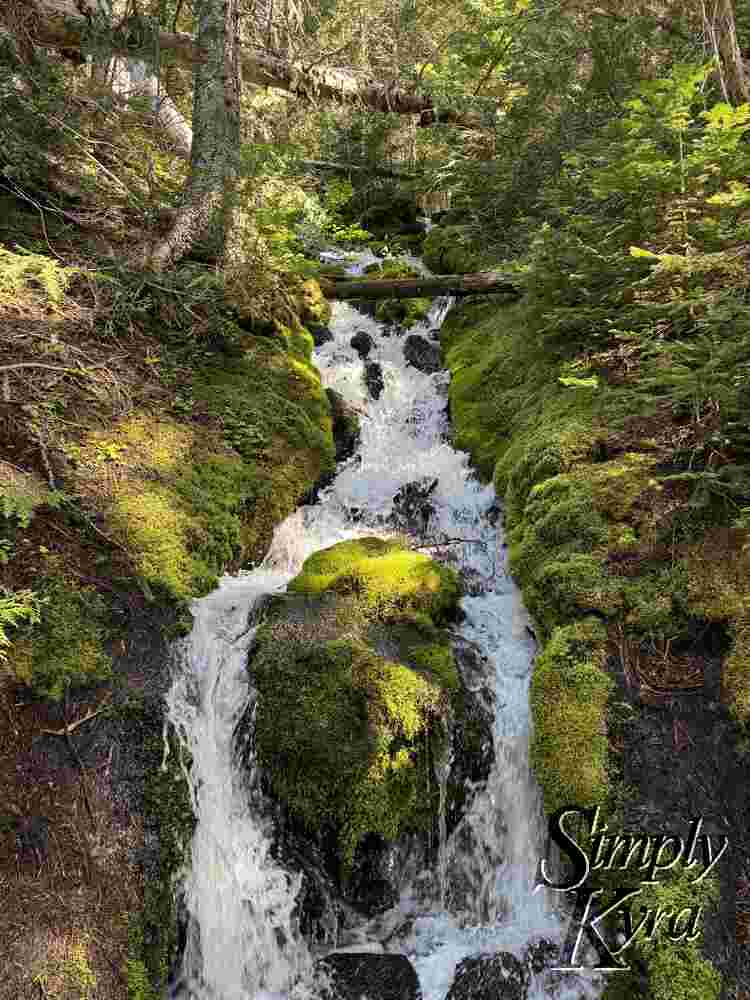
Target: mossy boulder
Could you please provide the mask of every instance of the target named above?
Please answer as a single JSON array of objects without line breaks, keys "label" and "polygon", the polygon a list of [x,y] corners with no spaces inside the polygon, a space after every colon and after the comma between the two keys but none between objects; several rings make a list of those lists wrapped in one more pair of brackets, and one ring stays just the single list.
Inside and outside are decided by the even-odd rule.
[{"label": "mossy boulder", "polygon": [[407,299],[386,299],[377,303],[375,315],[380,322],[395,323],[407,329],[412,327],[427,316],[432,304],[432,299],[424,297],[418,297]]},{"label": "mossy boulder", "polygon": [[259,694],[256,721],[257,751],[273,792],[308,831],[331,830],[338,846],[337,857],[343,873],[350,871],[357,847],[370,834],[390,843],[406,832],[432,830],[438,804],[431,769],[435,754],[441,753],[452,692],[458,687],[455,663],[442,625],[456,615],[460,589],[455,573],[422,554],[376,538],[365,538],[332,546],[310,557],[284,596],[271,601],[250,665]]}]

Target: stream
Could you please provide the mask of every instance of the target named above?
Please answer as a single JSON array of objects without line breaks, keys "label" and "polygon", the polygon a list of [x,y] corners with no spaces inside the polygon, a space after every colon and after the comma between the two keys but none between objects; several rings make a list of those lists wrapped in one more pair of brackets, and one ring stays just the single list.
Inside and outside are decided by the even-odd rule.
[{"label": "stream", "polygon": [[[265,561],[256,570],[223,577],[216,591],[193,603],[193,633],[177,646],[167,717],[192,761],[189,782],[197,824],[182,888],[189,921],[178,996],[200,1000],[267,1000],[272,997],[311,998],[321,995],[312,971],[316,957],[297,931],[294,902],[302,878],[286,871],[271,856],[272,828],[259,794],[248,794],[247,768],[236,768],[235,729],[256,698],[245,664],[257,626],[257,610],[265,595],[283,591],[312,552],[360,536],[393,537],[393,497],[406,485],[426,478],[438,480],[430,495],[432,516],[414,543],[460,570],[466,583],[460,637],[481,652],[482,684],[494,712],[494,759],[488,779],[449,838],[443,833],[434,872],[415,872],[400,854],[394,858],[401,900],[389,913],[343,929],[337,945],[353,949],[398,952],[408,957],[417,972],[424,1000],[445,1000],[458,964],[465,956],[502,951],[520,955],[529,942],[542,938],[560,942],[562,925],[543,892],[533,893],[537,865],[545,844],[539,793],[529,769],[529,683],[535,649],[518,589],[506,571],[503,537],[493,490],[477,481],[466,454],[451,447],[447,414],[447,373],[425,374],[406,364],[403,349],[406,336],[338,301],[330,326],[334,339],[316,350],[314,358],[326,387],[333,388],[362,413],[360,445],[314,505],[303,506],[278,526]],[[382,366],[384,388],[378,400],[372,400],[363,379],[363,362],[349,342],[354,332],[365,330],[374,342],[368,360]],[[528,998],[596,996],[591,977],[569,979],[550,990],[534,978]],[[427,318],[408,331],[434,339],[452,301],[436,299]],[[358,274],[377,257],[364,253],[347,262],[350,273]]]}]

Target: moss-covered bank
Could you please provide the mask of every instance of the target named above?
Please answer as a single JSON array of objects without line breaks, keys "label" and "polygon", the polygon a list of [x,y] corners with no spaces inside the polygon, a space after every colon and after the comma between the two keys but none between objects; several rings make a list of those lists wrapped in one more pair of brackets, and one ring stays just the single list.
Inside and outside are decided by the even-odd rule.
[{"label": "moss-covered bank", "polygon": [[357,847],[369,833],[391,842],[405,832],[432,828],[436,806],[432,764],[445,739],[444,721],[460,682],[443,624],[456,614],[459,588],[455,573],[422,554],[374,537],[340,543],[310,557],[283,597],[272,600],[250,666],[259,692],[255,733],[259,757],[268,774],[273,792],[311,833],[328,830],[335,836],[342,875],[349,870]]},{"label": "moss-covered bank", "polygon": [[[302,322],[325,321],[330,313],[315,281],[306,281],[299,291],[295,309],[265,322],[254,321],[214,282],[188,268],[160,279],[120,269],[97,289],[101,311],[80,322],[91,282],[75,286],[57,263],[37,255],[6,254],[0,262],[0,279],[14,280],[12,305],[0,301],[4,332],[19,361],[30,364],[31,379],[10,382],[13,404],[4,408],[0,434],[0,698],[13,720],[2,747],[9,763],[15,753],[32,774],[44,773],[44,783],[19,780],[24,770],[0,765],[0,790],[11,816],[47,815],[67,869],[81,844],[64,824],[67,807],[75,811],[79,776],[60,739],[61,755],[36,747],[40,726],[55,730],[92,712],[92,721],[74,732],[84,775],[113,775],[108,802],[88,792],[95,816],[116,814],[112,800],[125,795],[130,825],[124,833],[113,818],[96,833],[105,842],[133,844],[131,854],[107,849],[105,861],[87,862],[92,896],[85,924],[101,923],[102,933],[126,958],[121,970],[132,998],[149,998],[150,984],[161,991],[177,945],[173,881],[189,841],[190,809],[183,776],[173,751],[163,772],[163,694],[169,682],[167,641],[189,625],[188,601],[211,590],[221,573],[262,559],[275,527],[335,464],[331,406],[311,359],[312,339]],[[94,892],[99,877],[125,884],[145,905],[112,916]],[[61,894],[60,920],[75,934],[78,923],[76,894]],[[79,739],[89,733],[113,733],[110,743]],[[45,799],[46,788],[57,789],[54,810]]]},{"label": "moss-covered bank", "polygon": [[[535,622],[540,646],[530,691],[534,726],[532,757],[548,813],[571,802],[587,807],[600,802],[621,819],[623,747],[611,710],[624,687],[641,706],[665,703],[690,692],[708,691],[716,660],[723,658],[723,699],[731,710],[745,719],[750,681],[744,639],[750,595],[750,548],[746,532],[732,527],[727,508],[719,501],[696,507],[691,477],[680,475],[680,416],[663,404],[649,410],[630,381],[570,360],[576,351],[557,352],[534,333],[534,314],[527,302],[505,308],[485,299],[467,302],[450,315],[441,333],[444,356],[451,372],[450,403],[456,445],[469,451],[481,475],[493,481],[504,508],[511,567]],[[698,955],[663,945],[642,952],[656,997],[682,997],[676,984],[687,979],[705,985],[704,997],[717,996],[717,977]],[[643,996],[630,980],[631,995]]]}]

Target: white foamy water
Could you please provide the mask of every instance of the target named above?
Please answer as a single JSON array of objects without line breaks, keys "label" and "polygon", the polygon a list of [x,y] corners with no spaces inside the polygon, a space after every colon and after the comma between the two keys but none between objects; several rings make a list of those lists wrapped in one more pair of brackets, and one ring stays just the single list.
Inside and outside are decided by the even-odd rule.
[{"label": "white foamy water", "polygon": [[[336,303],[331,326],[335,339],[315,352],[323,381],[361,411],[361,444],[316,505],[300,508],[279,526],[260,569],[223,578],[217,591],[193,603],[194,629],[180,647],[168,703],[169,719],[193,761],[189,776],[197,824],[183,887],[191,924],[183,967],[182,994],[200,1000],[272,1000],[316,996],[311,955],[296,926],[293,909],[300,879],[284,871],[270,855],[271,835],[258,795],[247,794],[253,775],[235,766],[234,734],[238,722],[254,704],[255,692],[246,670],[247,652],[255,636],[254,611],[265,594],[282,591],[311,553],[350,538],[375,534],[387,538],[395,493],[406,484],[427,477],[438,481],[429,499],[435,510],[418,542],[466,573],[472,591],[461,603],[466,617],[456,631],[479,651],[486,667],[482,682],[494,701],[494,762],[489,779],[448,841],[441,843],[433,890],[425,902],[424,881],[404,872],[401,901],[391,913],[363,925],[339,943],[377,947],[379,929],[390,926],[386,949],[407,954],[418,972],[424,1000],[445,1000],[459,960],[480,952],[510,951],[519,956],[531,939],[560,939],[560,926],[541,893],[532,892],[543,839],[541,808],[528,763],[529,721],[528,692],[534,649],[518,590],[506,572],[500,526],[494,525],[494,491],[475,480],[467,455],[450,447],[446,414],[447,375],[426,375],[407,365],[403,353],[405,335],[396,335],[345,303]],[[361,329],[375,341],[369,360],[382,365],[384,389],[378,401],[371,400],[363,381],[363,363],[348,342]],[[440,325],[451,305],[437,299],[426,321],[409,331],[426,335]],[[533,984],[529,997],[552,995],[564,1000],[567,990],[548,994],[541,983]],[[350,268],[355,274],[375,258],[364,255]],[[588,984],[578,980],[569,996],[579,997]],[[401,924],[410,931],[392,934]]]}]

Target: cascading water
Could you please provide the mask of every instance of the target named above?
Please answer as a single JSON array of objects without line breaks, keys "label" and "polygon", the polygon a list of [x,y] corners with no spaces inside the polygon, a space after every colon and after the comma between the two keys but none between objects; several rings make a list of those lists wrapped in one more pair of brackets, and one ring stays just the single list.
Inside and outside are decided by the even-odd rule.
[{"label": "cascading water", "polygon": [[[559,921],[532,890],[541,843],[540,809],[528,762],[529,721],[528,688],[534,649],[517,589],[505,570],[501,530],[495,525],[494,491],[476,481],[466,456],[448,444],[445,398],[446,374],[426,375],[405,363],[402,337],[344,303],[335,304],[331,328],[335,338],[315,353],[324,382],[362,412],[360,447],[314,506],[301,507],[277,528],[266,559],[258,570],[223,578],[217,591],[193,604],[194,630],[180,647],[168,701],[169,720],[193,760],[189,778],[197,822],[183,895],[190,918],[182,972],[183,994],[201,1000],[249,1000],[270,995],[315,997],[311,956],[294,923],[294,904],[299,882],[271,858],[272,834],[256,796],[248,794],[247,767],[236,769],[233,741],[237,723],[254,703],[255,693],[246,670],[247,651],[254,637],[253,617],[264,595],[283,590],[311,553],[344,540],[367,535],[388,536],[394,497],[403,486],[426,477],[438,480],[429,498],[433,511],[419,544],[434,544],[433,555],[450,559],[469,581],[471,596],[464,597],[461,637],[480,651],[487,669],[484,681],[495,703],[494,762],[488,780],[447,842],[443,815],[434,888],[428,906],[413,884],[403,884],[400,902],[391,915],[391,927],[409,918],[410,933],[389,938],[416,966],[425,1000],[444,1000],[458,962],[466,955],[503,950],[518,954],[531,938],[560,939]],[[348,342],[361,329],[375,342],[369,359],[382,367],[385,388],[378,400],[371,400],[363,380],[363,363]],[[427,319],[411,331],[426,336],[441,325],[451,301],[436,300]],[[384,920],[364,924],[347,942],[373,942]],[[364,254],[348,268],[354,275],[377,258]],[[575,997],[587,991],[587,983],[576,982]],[[533,986],[531,996],[545,996],[541,985]],[[437,781],[446,780],[445,760]]]}]

